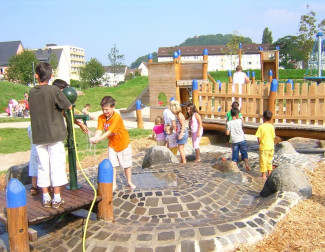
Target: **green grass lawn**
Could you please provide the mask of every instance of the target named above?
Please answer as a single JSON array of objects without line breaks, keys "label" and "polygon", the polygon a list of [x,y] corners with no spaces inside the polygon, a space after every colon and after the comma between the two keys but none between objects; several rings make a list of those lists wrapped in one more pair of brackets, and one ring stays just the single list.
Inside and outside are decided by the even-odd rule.
[{"label": "green grass lawn", "polygon": [[[1,136],[0,145],[0,154],[6,154],[18,152],[26,151],[30,150],[30,140],[27,133],[27,129],[15,128],[5,128],[0,130],[0,138]],[[83,133],[79,128],[75,128],[77,148],[82,154],[85,151],[90,151],[90,146],[88,140],[88,136]],[[138,129],[130,129],[128,131],[131,139],[146,137],[152,133],[152,130]],[[108,144],[108,143],[105,139],[96,145],[96,150],[98,151],[106,149]],[[94,128],[90,128],[91,133],[97,130]]]},{"label": "green grass lawn", "polygon": [[[84,105],[88,103],[92,105],[91,111],[97,111],[101,110],[100,103],[101,99],[105,96],[111,95],[116,101],[116,108],[125,108],[129,106],[143,90],[147,87],[148,83],[148,77],[143,76],[139,76],[126,82],[121,85],[117,87],[99,87],[82,90],[85,95],[78,96],[76,103],[76,109],[81,111]],[[4,113],[6,107],[9,99],[15,99],[18,101],[24,99],[24,92],[29,92],[30,87],[20,84],[16,84],[4,81],[0,81],[0,113]],[[17,119],[13,118],[13,120],[19,120]]]}]

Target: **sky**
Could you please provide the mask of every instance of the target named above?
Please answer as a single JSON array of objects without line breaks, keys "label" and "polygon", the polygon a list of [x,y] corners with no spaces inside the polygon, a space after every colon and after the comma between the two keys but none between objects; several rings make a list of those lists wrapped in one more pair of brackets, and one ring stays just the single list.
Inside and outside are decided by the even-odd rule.
[{"label": "sky", "polygon": [[0,0],[1,11],[0,18],[0,41],[21,41],[25,49],[43,48],[46,44],[69,45],[84,48],[87,61],[94,57],[104,65],[109,65],[108,55],[115,44],[120,54],[125,56],[124,63],[128,66],[139,57],[153,52],[157,52],[159,47],[175,46],[194,36],[214,34],[233,34],[236,30],[240,36],[250,37],[256,43],[261,43],[263,31],[267,26],[272,33],[274,41],[287,35],[297,35],[301,15],[307,13],[307,4],[309,5],[309,9],[315,11],[318,22],[325,18],[325,0],[272,0],[268,1],[256,0],[114,0]]}]

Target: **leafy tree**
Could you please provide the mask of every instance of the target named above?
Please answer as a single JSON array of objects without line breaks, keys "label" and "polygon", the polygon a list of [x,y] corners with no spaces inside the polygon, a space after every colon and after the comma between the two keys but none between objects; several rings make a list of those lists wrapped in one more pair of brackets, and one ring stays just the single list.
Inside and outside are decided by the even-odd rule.
[{"label": "leafy tree", "polygon": [[[132,63],[130,67],[133,69],[138,68],[142,62],[148,62],[148,55],[144,55],[144,56],[139,57],[137,60]],[[157,52],[153,52],[152,54],[153,58],[153,62],[157,62],[158,60]]]},{"label": "leafy tree", "polygon": [[[316,16],[316,12],[311,10],[309,10],[309,5],[307,5],[307,14],[301,16],[300,20],[299,33],[299,37],[301,50],[303,53],[303,64],[304,68],[306,68],[308,64],[309,55],[312,51],[315,39],[315,35],[316,35],[318,31],[316,30],[317,26],[316,23],[317,21]],[[318,25],[319,30],[324,32],[325,24],[325,19],[323,19]]]},{"label": "leafy tree", "polygon": [[[230,41],[226,45],[228,49],[225,53],[230,55],[231,63],[231,65],[235,68],[236,63],[234,63],[238,61],[238,53],[239,45],[240,43],[244,44],[247,42],[247,38],[243,37],[244,36],[239,35],[238,31],[234,31],[234,32]],[[244,54],[244,50],[242,53]]]},{"label": "leafy tree", "polygon": [[269,31],[268,27],[266,27],[263,32],[262,40],[262,44],[268,44],[268,43],[272,44],[273,40],[272,33],[273,32]]},{"label": "leafy tree", "polygon": [[[205,35],[197,36],[190,38],[186,39],[185,42],[182,43],[178,46],[190,46],[209,45],[223,45],[228,44],[232,40],[234,35],[232,34],[225,34],[227,35],[219,34],[212,34],[208,35]],[[243,43],[252,43],[252,41],[251,39],[247,37],[243,37]]]},{"label": "leafy tree", "polygon": [[16,81],[26,85],[33,82],[34,75],[33,70],[33,61],[35,66],[39,62],[33,52],[27,50],[17,55],[12,56],[9,60],[9,67],[6,72],[6,78],[11,81]]},{"label": "leafy tree", "polygon": [[124,55],[120,54],[119,55],[119,51],[115,43],[112,49],[111,47],[110,53],[108,54],[108,58],[110,62],[110,72],[113,73],[113,84],[115,79],[115,78],[118,73],[120,72],[121,68],[121,67],[125,66],[123,63],[124,57],[125,59]]},{"label": "leafy tree", "polygon": [[97,86],[101,83],[101,79],[105,72],[103,65],[95,58],[91,58],[85,65],[85,67],[81,68],[80,71],[80,75],[82,82],[84,82],[86,83],[91,87]]},{"label": "leafy tree", "polygon": [[278,46],[280,50],[279,51],[279,55],[280,61],[279,65],[287,69],[292,69],[296,68],[299,63],[303,58],[303,53],[300,48],[300,42],[298,37],[289,35],[278,39],[277,41],[272,44],[272,48]]}]

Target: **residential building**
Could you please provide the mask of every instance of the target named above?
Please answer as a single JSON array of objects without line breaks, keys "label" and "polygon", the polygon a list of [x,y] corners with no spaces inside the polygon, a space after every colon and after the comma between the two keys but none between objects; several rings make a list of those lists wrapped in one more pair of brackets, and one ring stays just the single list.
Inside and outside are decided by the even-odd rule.
[{"label": "residential building", "polygon": [[[239,60],[238,51],[232,54],[230,52],[232,51],[225,45],[208,45],[206,46],[193,46],[171,47],[160,47],[158,50],[158,62],[173,61],[173,52],[180,50],[181,52],[181,60],[186,61],[192,61],[203,60],[203,53],[204,49],[208,49],[208,71],[229,70],[234,70],[238,64]],[[260,47],[264,50],[270,50],[270,44],[242,44],[242,50],[241,65],[245,70],[252,69],[261,69],[260,54]]]},{"label": "residential building", "polygon": [[[85,61],[86,63],[85,56],[85,50],[82,48],[74,46],[68,45],[64,45],[62,46],[54,44],[48,44],[41,50],[56,49],[62,49],[62,55],[68,63],[69,64],[68,69],[63,71],[69,71],[69,83],[70,79],[79,80],[80,80],[79,72],[80,68],[85,66]],[[60,69],[64,66],[59,66]]]},{"label": "residential building", "polygon": [[139,65],[138,69],[141,69],[141,76],[148,76],[148,64],[147,62],[143,62]]},{"label": "residential building", "polygon": [[124,81],[127,68],[126,66],[122,66],[118,67],[117,68],[116,70],[110,66],[104,66],[105,72],[102,78],[102,85],[105,86],[117,86],[119,82]]},{"label": "residential building", "polygon": [[4,77],[5,72],[9,65],[9,60],[11,57],[21,53],[25,50],[24,49],[21,41],[8,41],[6,42],[0,42],[0,79],[3,79]]},{"label": "residential building", "polygon": [[51,64],[53,69],[53,78],[57,79],[55,78],[61,79],[67,82],[68,83],[70,83],[71,76],[70,71],[70,62],[68,58],[64,56],[64,51],[62,48],[58,49],[46,48],[44,49],[33,49],[31,50],[35,55],[37,59],[41,62],[46,62]]}]

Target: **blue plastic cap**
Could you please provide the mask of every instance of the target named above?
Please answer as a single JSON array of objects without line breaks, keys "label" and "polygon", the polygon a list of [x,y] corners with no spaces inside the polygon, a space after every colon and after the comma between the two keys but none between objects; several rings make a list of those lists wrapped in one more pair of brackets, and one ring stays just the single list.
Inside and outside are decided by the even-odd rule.
[{"label": "blue plastic cap", "polygon": [[192,90],[198,90],[198,82],[195,78],[192,82]]},{"label": "blue plastic cap", "polygon": [[177,52],[180,57],[181,55],[181,50],[179,49],[178,48]]},{"label": "blue plastic cap", "polygon": [[262,51],[262,47],[260,45],[259,47],[259,51]]},{"label": "blue plastic cap", "polygon": [[251,72],[247,71],[247,77],[250,77],[250,73]]},{"label": "blue plastic cap", "polygon": [[136,102],[136,110],[141,110],[141,102],[142,101],[138,100]]},{"label": "blue plastic cap", "polygon": [[239,43],[239,49],[242,49],[242,43]]},{"label": "blue plastic cap", "polygon": [[109,159],[105,159],[99,164],[98,169],[98,182],[101,183],[112,183],[113,181],[113,168],[111,163]]},{"label": "blue plastic cap", "polygon": [[228,70],[228,77],[231,77],[232,75],[231,70]]},{"label": "blue plastic cap", "polygon": [[170,100],[171,101],[175,100],[175,98],[173,97],[171,97]]},{"label": "blue plastic cap", "polygon": [[272,76],[273,74],[272,70],[269,70],[269,76]]},{"label": "blue plastic cap", "polygon": [[152,54],[148,54],[148,59],[153,59],[153,55]]},{"label": "blue plastic cap", "polygon": [[256,72],[252,71],[252,77],[255,77],[255,73]]},{"label": "blue plastic cap", "polygon": [[279,46],[276,46],[276,50],[279,50]]},{"label": "blue plastic cap", "polygon": [[178,58],[178,53],[175,51],[173,54],[173,58],[175,59]]},{"label": "blue plastic cap", "polygon": [[23,185],[18,179],[14,178],[12,178],[9,182],[6,189],[6,198],[7,208],[16,208],[26,206],[27,202],[26,195],[26,189]]},{"label": "blue plastic cap", "polygon": [[322,32],[318,32],[317,35],[317,37],[322,36],[323,36],[323,33]]},{"label": "blue plastic cap", "polygon": [[271,83],[271,90],[269,91],[273,92],[277,92],[278,85],[278,81],[275,79],[273,79]]},{"label": "blue plastic cap", "polygon": [[203,55],[208,55],[208,49],[204,49],[203,51]]},{"label": "blue plastic cap", "polygon": [[291,83],[292,85],[293,81],[292,79],[288,79],[286,83]]}]

